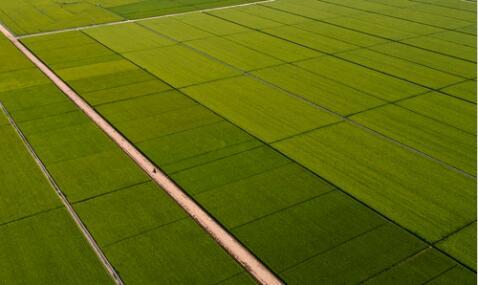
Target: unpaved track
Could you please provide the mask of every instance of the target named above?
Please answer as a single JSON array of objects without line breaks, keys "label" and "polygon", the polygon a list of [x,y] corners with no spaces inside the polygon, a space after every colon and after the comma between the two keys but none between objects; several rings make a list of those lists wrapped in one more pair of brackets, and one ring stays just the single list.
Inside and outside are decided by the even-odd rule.
[{"label": "unpaved track", "polygon": [[283,282],[234,237],[210,216],[191,198],[165,174],[114,128],[85,101],[41,61],[14,36],[7,28],[0,24],[0,31],[30,60],[75,104],[101,129],[128,155],[160,186],[200,225],[247,271],[261,284],[274,285],[283,284]]},{"label": "unpaved track", "polygon": [[228,9],[238,7],[242,7],[273,2],[277,0],[265,0],[261,1],[247,3],[234,5],[196,10],[185,12],[169,14],[164,15],[141,18],[128,20],[123,20],[121,21],[90,25],[72,28],[36,33],[19,36],[16,38],[19,39],[34,37],[60,33],[72,31],[76,31],[88,29],[105,26],[110,26],[114,25],[130,23],[134,23],[140,21],[157,19],[175,16],[184,15],[195,13],[207,12]]},{"label": "unpaved track", "polygon": [[0,109],[4,112],[8,119],[12,127],[14,128],[21,139],[50,184],[53,187],[61,201],[86,239],[90,246],[98,257],[109,274],[117,285],[122,285],[124,284],[119,275],[104,254],[86,227],[83,223],[74,209],[51,175],[30,144],[26,138],[21,130],[20,130],[4,105],[0,101]]}]

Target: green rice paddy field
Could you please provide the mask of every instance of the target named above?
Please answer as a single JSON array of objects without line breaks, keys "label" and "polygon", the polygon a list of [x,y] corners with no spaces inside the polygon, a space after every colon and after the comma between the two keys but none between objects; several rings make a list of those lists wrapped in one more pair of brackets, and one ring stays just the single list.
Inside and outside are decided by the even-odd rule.
[{"label": "green rice paddy field", "polygon": [[[282,280],[288,284],[476,284],[476,2],[456,0],[282,0],[142,20],[147,17],[236,4],[240,1],[83,0],[74,2],[10,0],[0,2],[0,19],[26,46]],[[3,36],[0,40],[0,99],[125,284],[255,284],[248,272],[231,257],[12,44]],[[107,274],[4,113],[0,116],[0,284],[113,284]],[[78,27],[130,19],[135,21],[69,30]]]}]

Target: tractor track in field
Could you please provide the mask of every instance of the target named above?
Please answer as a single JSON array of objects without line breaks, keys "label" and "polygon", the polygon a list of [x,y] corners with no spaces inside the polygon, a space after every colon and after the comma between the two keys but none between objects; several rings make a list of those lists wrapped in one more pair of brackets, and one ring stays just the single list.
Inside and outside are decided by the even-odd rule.
[{"label": "tractor track in field", "polygon": [[[237,239],[225,229],[188,195],[140,151],[96,111],[80,96],[74,91],[44,63],[37,57],[25,46],[4,26],[0,23],[0,32],[5,36],[39,69],[80,109],[107,135],[146,173],[182,208],[221,246],[255,279],[261,284],[268,285],[276,285],[283,284],[283,281],[278,277]],[[41,163],[42,170],[45,170]]]}]

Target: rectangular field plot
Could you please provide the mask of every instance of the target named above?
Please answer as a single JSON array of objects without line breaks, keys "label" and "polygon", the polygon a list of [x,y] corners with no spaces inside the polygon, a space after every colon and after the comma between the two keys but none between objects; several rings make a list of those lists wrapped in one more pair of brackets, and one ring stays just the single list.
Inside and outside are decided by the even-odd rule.
[{"label": "rectangular field plot", "polygon": [[[313,283],[355,283],[359,280],[366,280],[369,276],[377,273],[394,264],[394,260],[401,260],[419,250],[424,248],[424,245],[409,234],[402,231],[393,225],[388,224],[369,231],[328,251],[325,251],[291,268],[286,269],[283,274],[285,280],[291,283],[299,284],[308,282]],[[340,265],[343,259],[348,260],[346,267]],[[320,271],[322,274],[313,275],[310,273]],[[380,255],[383,251],[387,251],[387,255]]]},{"label": "rectangular field plot", "polygon": [[365,47],[375,45],[381,43],[386,42],[386,40],[378,37],[373,36],[359,32],[345,28],[339,27],[335,25],[330,24],[316,21],[312,21],[293,25],[297,28],[341,41],[358,46]]},{"label": "rectangular field plot", "polygon": [[[160,80],[154,79],[152,80],[143,81],[136,83],[128,84],[116,87],[94,91],[89,93],[85,93],[84,98],[88,100],[92,105],[96,105],[103,104],[111,102],[119,101],[131,98],[144,96],[154,94],[163,91],[169,90],[171,88],[167,84]],[[117,83],[119,81],[114,81]]]},{"label": "rectangular field plot", "polygon": [[268,7],[264,5],[250,5],[250,6],[234,8],[241,11],[252,15],[271,20],[284,24],[289,25],[312,21],[310,19],[283,11]]},{"label": "rectangular field plot", "polygon": [[476,40],[476,32],[474,35],[458,32],[460,31],[443,31],[443,32],[431,34],[430,37],[446,41],[457,44],[464,45],[462,46],[475,47],[475,49],[477,45]]},{"label": "rectangular field plot", "polygon": [[49,80],[38,70],[31,68],[25,69],[15,71],[0,73],[0,92],[3,92],[40,85],[49,83]]},{"label": "rectangular field plot", "polygon": [[121,53],[149,49],[163,46],[174,45],[174,42],[164,37],[162,37],[156,33],[134,23],[129,24],[108,26],[85,30],[85,33],[91,36],[104,45],[117,52]]},{"label": "rectangular field plot", "polygon": [[154,16],[172,14],[198,10],[218,7],[236,5],[255,1],[249,0],[192,0],[174,1],[170,0],[166,1],[142,0],[136,1],[130,1],[122,3],[115,3],[114,0],[95,0],[95,2],[110,2],[108,9],[113,12],[126,18],[131,19],[150,17]]},{"label": "rectangular field plot", "polygon": [[[418,233],[430,241],[437,241],[473,219],[476,212],[475,204],[476,196],[474,191],[475,185],[474,179],[455,172],[425,158],[408,151],[371,133],[346,123],[336,125],[325,128],[275,144],[278,149],[316,172],[326,177],[336,185],[400,224]],[[381,189],[375,192],[368,189]]]},{"label": "rectangular field plot", "polygon": [[18,70],[22,69],[31,68],[33,67],[32,63],[21,54],[15,52],[17,49],[8,42],[0,41],[0,56],[2,59],[2,64],[0,67],[0,73],[5,72],[10,72],[14,70]]},{"label": "rectangular field plot", "polygon": [[0,245],[0,280],[7,283],[46,283],[76,284],[89,283],[114,284],[103,267],[64,208],[53,189],[14,129],[6,120],[2,112],[0,123],[0,144],[9,151],[0,151],[0,186],[2,190],[0,196],[0,237],[2,241]]},{"label": "rectangular field plot", "polygon": [[397,284],[397,282],[424,283],[443,274],[457,265],[443,254],[434,249],[425,249],[410,258],[404,262],[397,265],[387,271],[381,273],[369,279],[365,284]]},{"label": "rectangular field plot", "polygon": [[[125,88],[129,85],[140,84],[149,81],[155,81],[156,79],[153,75],[140,69],[132,69],[134,70],[116,72],[108,74],[88,77],[76,80],[70,80],[69,83],[76,91],[82,94],[92,93],[96,91],[101,92],[109,89],[120,88]],[[121,94],[121,97],[125,97],[125,94]]]},{"label": "rectangular field plot", "polygon": [[[13,128],[8,122],[2,112],[0,115],[0,143],[2,147],[0,154],[0,187],[2,190],[0,196],[0,225],[44,211],[53,209],[61,206],[61,204],[47,181]],[[4,148],[9,151],[3,151]]]},{"label": "rectangular field plot", "polygon": [[385,101],[336,82],[308,71],[292,65],[283,65],[281,66],[260,70],[251,73],[262,79],[281,88],[297,95],[308,101],[343,115],[347,115],[365,110],[385,103]]},{"label": "rectangular field plot", "polygon": [[475,284],[476,282],[476,273],[473,272],[467,269],[462,266],[458,265],[441,275],[436,278],[429,283],[433,285],[446,284],[457,282],[461,284]]},{"label": "rectangular field plot", "polygon": [[439,53],[470,61],[472,62],[476,62],[476,48],[451,41],[434,37],[431,35],[429,36],[419,37],[402,40],[401,42],[420,48],[433,51]]},{"label": "rectangular field plot", "polygon": [[279,27],[264,29],[263,32],[270,35],[277,37],[284,40],[310,48],[320,52],[333,54],[344,51],[356,49],[357,47],[354,45],[349,44],[345,42],[330,38],[298,28],[294,26],[283,26]]},{"label": "rectangular field plot", "polygon": [[167,47],[138,52],[134,52],[125,54],[127,58],[144,68],[161,79],[177,88],[232,76],[239,74],[239,72],[204,55],[199,54],[186,47],[177,45],[175,46]]},{"label": "rectangular field plot", "polygon": [[228,65],[230,65],[243,71],[247,71],[266,67],[276,65],[282,62],[265,54],[255,51],[229,40],[216,37],[214,38],[210,38],[192,41],[188,41],[186,45],[209,55]]},{"label": "rectangular field plot", "polygon": [[413,7],[410,8],[400,9],[385,9],[380,11],[380,15],[381,14],[414,22],[421,23],[425,25],[447,29],[456,29],[464,27],[473,24],[473,21],[469,21],[458,19],[455,17],[450,17],[450,15],[440,15],[429,13],[423,11],[419,11]]},{"label": "rectangular field plot", "polygon": [[342,53],[338,55],[341,58],[353,62],[398,78],[407,80],[413,83],[419,84],[428,88],[437,89],[462,81],[463,79],[457,76],[424,66],[420,65],[401,59],[389,56],[369,50],[362,49],[354,51]]},{"label": "rectangular field plot", "polygon": [[89,122],[87,123],[64,127],[40,133],[30,135],[27,133],[29,140],[35,147],[37,153],[41,156],[45,163],[51,163],[78,158],[83,156],[92,154],[106,150],[110,147],[110,141],[101,132],[96,126]]},{"label": "rectangular field plot", "polygon": [[[298,99],[289,96],[286,92],[272,88],[256,80],[246,77],[236,77],[236,78],[219,81],[212,83],[196,86],[184,89],[186,94],[197,100],[251,133],[268,142],[278,140],[287,137],[331,123],[339,120],[339,118],[322,110],[320,110]],[[242,86],[241,89],[236,88],[237,85]]]},{"label": "rectangular field plot", "polygon": [[[476,105],[441,93],[436,92],[433,92],[398,102],[397,104],[405,108],[440,122],[472,134],[476,134],[476,111],[477,113]],[[473,94],[473,98],[475,98],[477,94]],[[469,85],[475,84],[472,81]]]},{"label": "rectangular field plot", "polygon": [[168,17],[159,19],[147,20],[138,22],[139,24],[163,35],[166,37],[173,38],[180,42],[205,38],[211,37],[214,35],[203,30],[199,29],[192,25],[187,24],[176,19],[176,17]]},{"label": "rectangular field plot", "polygon": [[356,14],[360,14],[361,12],[356,10],[345,7],[342,7],[323,2],[317,1],[303,0],[298,1],[280,1],[269,3],[263,5],[276,9],[288,12],[294,14],[306,17],[316,20],[321,20],[331,18],[336,18],[340,16],[350,16]]},{"label": "rectangular field plot", "polygon": [[[102,265],[87,243],[83,236],[64,209],[57,209],[9,224],[0,226],[0,237],[2,241],[0,245],[0,279],[4,282],[9,284],[22,283],[31,284],[35,283],[52,284],[114,284],[104,269]],[[55,190],[49,189],[53,194]]]},{"label": "rectangular field plot", "polygon": [[250,136],[232,124],[220,120],[219,122],[206,125],[150,140],[138,144],[138,147],[162,167],[165,171],[176,171],[215,160],[219,156],[231,155],[257,146],[260,144]]},{"label": "rectangular field plot", "polygon": [[115,124],[131,141],[137,143],[156,138],[160,136],[165,136],[210,124],[218,122],[221,120],[210,111],[205,109],[201,106],[193,106],[188,108],[183,108],[172,112],[160,113],[156,115],[128,121],[119,122]]},{"label": "rectangular field plot", "polygon": [[[8,111],[11,113],[15,113],[28,110],[28,109],[35,108],[46,107],[50,105],[59,104],[67,102],[67,98],[51,83],[49,83],[40,85],[3,92],[0,93],[0,99],[4,105],[8,106]],[[25,117],[20,120],[30,119],[35,117]],[[16,115],[17,120],[19,119]]]},{"label": "rectangular field plot", "polygon": [[317,74],[325,77],[331,80],[335,80],[345,85],[372,95],[387,101],[392,101],[426,92],[427,89],[407,81],[385,75],[385,74],[367,68],[335,57],[327,56],[293,64]]},{"label": "rectangular field plot", "polygon": [[475,222],[467,226],[456,233],[452,235],[441,241],[437,244],[438,248],[442,249],[456,257],[459,260],[468,266],[476,270],[476,242],[475,244],[476,239],[477,225],[476,220]]},{"label": "rectangular field plot", "polygon": [[88,226],[98,243],[102,246],[107,246],[122,240],[130,238],[151,230],[188,217],[186,213],[176,204],[172,201],[163,190],[158,188],[151,180],[146,182],[123,188],[119,188],[112,192],[88,200],[75,203],[74,207]]},{"label": "rectangular field plot", "polygon": [[398,43],[390,43],[388,44],[380,45],[370,48],[381,53],[389,55],[435,69],[444,72],[467,79],[471,79],[476,78],[476,63],[454,58],[449,56],[439,54],[418,48],[412,47]]},{"label": "rectangular field plot", "polygon": [[[257,173],[236,181],[229,182],[228,184],[213,187],[214,191],[204,191],[195,197],[202,205],[211,210],[212,214],[220,219],[221,223],[228,227],[233,229],[252,222],[259,217],[263,217],[289,207],[312,199],[333,190],[332,186],[317,178],[311,173],[294,163],[276,163],[271,169],[263,170],[267,167],[253,171]],[[242,165],[238,161],[239,158],[244,160],[249,155],[257,154],[258,151],[253,150],[247,153],[239,154],[235,158],[221,160],[214,164],[223,166],[230,162],[235,162],[235,168],[231,168],[231,171]],[[262,155],[260,158],[265,159],[272,160],[273,158]],[[288,231],[288,225],[282,229]],[[182,175],[184,176],[189,173],[187,171]],[[293,188],[297,191],[288,191]],[[254,162],[252,158],[248,163]],[[207,171],[213,171],[212,167]],[[242,210],[248,208],[247,212]],[[204,167],[202,171],[207,170]]]},{"label": "rectangular field plot", "polygon": [[153,284],[157,282],[176,284],[189,284],[194,283],[213,284],[241,273],[241,267],[231,259],[215,241],[204,233],[192,219],[183,219],[146,232],[141,235],[123,240],[105,248],[106,253],[116,265],[116,268],[120,271],[125,282],[138,282],[144,284]]},{"label": "rectangular field plot", "polygon": [[364,13],[360,15],[349,17],[342,17],[327,19],[323,20],[329,23],[371,35],[391,40],[399,40],[411,37],[443,31],[441,29],[409,21],[381,15],[368,13]]},{"label": "rectangular field plot", "polygon": [[75,32],[79,37],[83,37],[85,42],[81,44],[77,44],[65,47],[61,46],[49,47],[49,39],[55,39],[57,38],[61,41],[69,41],[70,35],[63,37],[63,34],[48,35],[42,40],[38,42],[38,38],[27,38],[22,40],[26,45],[35,48],[37,55],[41,57],[46,63],[52,65],[61,64],[66,65],[66,62],[74,68],[74,62],[80,62],[84,61],[99,62],[97,59],[104,58],[117,58],[114,52],[102,46],[94,40],[79,32]]},{"label": "rectangular field plot", "polygon": [[261,52],[285,62],[292,62],[321,56],[322,54],[316,51],[291,42],[274,37],[260,32],[255,31],[253,32],[241,33],[225,36],[226,38],[256,51]]},{"label": "rectangular field plot", "polygon": [[234,23],[245,26],[252,29],[261,29],[274,27],[283,25],[282,23],[275,21],[243,12],[238,9],[225,9],[227,10],[212,11],[207,13]]},{"label": "rectangular field plot", "polygon": [[129,187],[133,185],[147,181],[148,179],[144,173],[133,164],[125,154],[115,149],[115,145],[109,144],[112,150],[86,156],[75,159],[64,161],[48,165],[49,169],[59,185],[64,191],[70,201],[74,202],[100,195],[119,189]]},{"label": "rectangular field plot", "polygon": [[468,101],[473,102],[476,104],[477,100],[477,94],[476,92],[477,88],[477,84],[476,79],[474,80],[459,83],[455,85],[447,87],[441,90],[443,92],[451,95]]},{"label": "rectangular field plot", "polygon": [[388,105],[350,117],[353,120],[388,137],[412,147],[442,161],[466,172],[472,175],[476,172],[476,139],[475,135],[469,134],[426,117],[393,105]]},{"label": "rectangular field plot", "polygon": [[203,13],[192,13],[194,14],[182,15],[174,18],[184,23],[188,24],[206,32],[213,34],[217,36],[222,36],[237,33],[251,31],[251,30],[247,28],[237,24]]}]

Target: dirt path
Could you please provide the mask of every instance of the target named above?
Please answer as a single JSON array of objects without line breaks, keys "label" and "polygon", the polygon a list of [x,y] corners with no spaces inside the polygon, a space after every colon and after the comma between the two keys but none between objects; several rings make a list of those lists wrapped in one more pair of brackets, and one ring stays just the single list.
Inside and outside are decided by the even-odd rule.
[{"label": "dirt path", "polygon": [[114,25],[130,23],[134,23],[140,21],[157,19],[175,16],[197,13],[214,11],[228,9],[238,7],[242,7],[259,4],[267,3],[277,1],[275,0],[265,0],[261,1],[247,3],[228,6],[219,7],[213,8],[209,8],[185,12],[169,14],[164,15],[141,18],[137,19],[125,20],[100,24],[96,24],[85,26],[64,29],[45,32],[36,33],[19,36],[17,37],[18,39],[34,37],[40,36],[60,33],[72,31],[76,31],[93,28],[105,26],[110,26]]},{"label": "dirt path", "polygon": [[180,188],[162,172],[146,157],[133,145],[115,129],[85,101],[64,82],[16,38],[10,31],[0,24],[0,31],[31,61],[67,96],[101,129],[129,156],[160,186],[200,225],[247,271],[261,284],[283,284],[283,282],[259,260],[234,237],[210,216],[193,200]]}]

